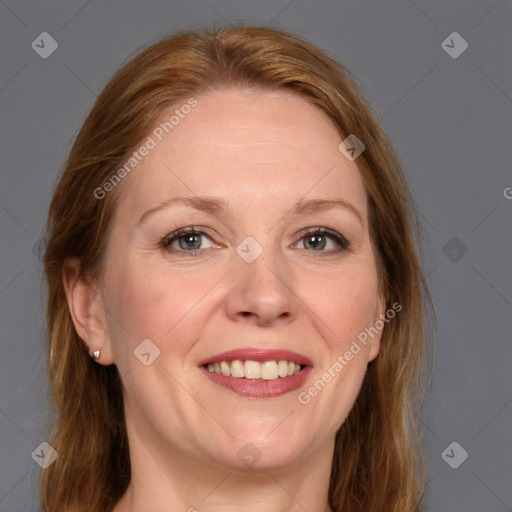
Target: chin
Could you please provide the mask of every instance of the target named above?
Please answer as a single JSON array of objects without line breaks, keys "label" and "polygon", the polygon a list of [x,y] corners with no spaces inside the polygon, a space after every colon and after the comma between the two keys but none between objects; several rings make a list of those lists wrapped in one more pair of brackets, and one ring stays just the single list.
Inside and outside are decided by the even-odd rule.
[{"label": "chin", "polygon": [[273,417],[271,421],[259,422],[260,428],[246,428],[244,435],[233,436],[225,446],[225,452],[216,454],[223,458],[226,465],[239,470],[271,470],[285,467],[295,463],[308,449],[309,444],[309,437],[304,436],[285,428],[281,425],[276,428],[279,422]]}]

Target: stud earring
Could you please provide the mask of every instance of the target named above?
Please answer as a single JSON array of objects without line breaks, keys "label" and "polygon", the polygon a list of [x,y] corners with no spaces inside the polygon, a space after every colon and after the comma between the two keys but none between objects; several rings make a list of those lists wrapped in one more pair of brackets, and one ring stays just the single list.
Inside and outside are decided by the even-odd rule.
[{"label": "stud earring", "polygon": [[93,353],[92,358],[93,356],[94,361],[98,362],[100,355],[100,350],[95,350]]}]

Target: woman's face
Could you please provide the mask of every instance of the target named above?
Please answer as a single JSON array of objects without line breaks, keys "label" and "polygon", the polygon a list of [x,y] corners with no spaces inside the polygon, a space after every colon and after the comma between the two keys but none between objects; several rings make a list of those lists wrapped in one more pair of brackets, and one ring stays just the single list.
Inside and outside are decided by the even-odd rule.
[{"label": "woman's face", "polygon": [[[327,116],[298,96],[277,92],[222,91],[196,97],[197,105],[160,139],[151,135],[156,144],[125,179],[112,225],[100,293],[107,323],[101,363],[117,365],[123,382],[126,415],[131,448],[167,460],[169,456],[230,467],[283,467],[331,449],[335,433],[346,418],[359,392],[368,362],[378,355],[380,331],[349,360],[345,355],[361,332],[375,324],[386,307],[378,292],[375,255],[369,236],[366,193],[356,162],[349,161],[338,149],[341,139]],[[172,235],[176,230],[193,226],[195,233]],[[333,206],[315,201],[342,201]],[[157,123],[169,121],[170,111]],[[176,198],[191,198],[190,204]]]}]

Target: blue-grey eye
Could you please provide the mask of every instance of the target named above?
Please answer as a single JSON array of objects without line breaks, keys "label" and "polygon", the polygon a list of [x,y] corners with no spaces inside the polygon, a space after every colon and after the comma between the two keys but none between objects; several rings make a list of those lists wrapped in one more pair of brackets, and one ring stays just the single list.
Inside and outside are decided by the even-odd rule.
[{"label": "blue-grey eye", "polygon": [[[205,249],[209,248],[213,246],[209,236],[205,233],[196,230],[192,228],[182,228],[168,235],[162,240],[161,245],[164,249],[187,252]],[[205,247],[204,244],[206,240],[210,240],[210,245]],[[178,247],[174,246],[175,242],[178,242]]]},{"label": "blue-grey eye", "polygon": [[188,234],[178,238],[180,248],[185,250],[188,249],[199,249],[202,241],[201,238],[202,235],[198,234]]},{"label": "blue-grey eye", "polygon": [[336,232],[322,228],[318,228],[310,231],[303,236],[302,240],[304,240],[303,245],[305,249],[311,248],[313,251],[320,252],[336,252],[336,248],[329,249],[327,246],[327,251],[325,251],[328,240],[334,241],[334,242],[340,249],[338,250],[347,250],[350,246],[350,244],[346,238]]},{"label": "blue-grey eye", "polygon": [[309,248],[310,247],[316,250],[319,249],[324,249],[326,245],[326,241],[327,237],[325,235],[319,234],[321,235],[315,234],[313,235],[309,235],[305,237],[304,238],[305,242],[304,243],[305,248]]}]

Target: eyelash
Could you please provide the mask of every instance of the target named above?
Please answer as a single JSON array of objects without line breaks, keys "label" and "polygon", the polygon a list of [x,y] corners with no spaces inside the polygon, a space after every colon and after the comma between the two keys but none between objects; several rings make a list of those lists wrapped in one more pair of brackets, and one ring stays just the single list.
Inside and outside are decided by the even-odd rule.
[{"label": "eyelash", "polygon": [[[317,251],[324,254],[316,254],[314,257],[321,257],[330,256],[351,250],[351,243],[343,236],[335,231],[325,228],[319,227],[317,228],[311,228],[300,233],[302,240],[309,236],[320,234],[326,236],[335,242],[339,247],[339,249],[328,251]],[[200,250],[187,251],[179,249],[170,250],[169,247],[174,241],[188,235],[200,235],[211,239],[207,233],[197,230],[192,226],[179,229],[163,237],[158,246],[163,250],[173,253],[180,253],[189,257],[200,256],[203,250],[199,249]],[[308,251],[311,252],[318,252],[316,251]]]}]

